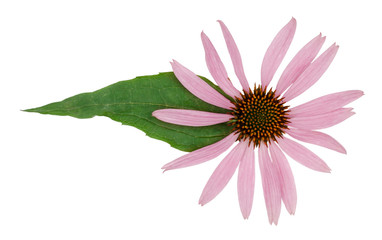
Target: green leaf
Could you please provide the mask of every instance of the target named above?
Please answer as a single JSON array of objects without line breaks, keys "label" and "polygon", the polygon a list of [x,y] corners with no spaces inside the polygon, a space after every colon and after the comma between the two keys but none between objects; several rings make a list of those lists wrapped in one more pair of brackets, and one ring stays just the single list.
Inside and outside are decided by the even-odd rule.
[{"label": "green leaf", "polygon": [[[91,118],[95,116],[106,116],[125,125],[130,125],[142,130],[150,137],[164,141],[168,143],[173,147],[185,151],[192,151],[211,144],[220,140],[229,134],[233,128],[224,123],[211,126],[201,127],[190,127],[171,124],[160,121],[152,116],[152,112],[156,110],[168,108],[189,109],[221,113],[227,113],[228,110],[211,105],[203,101],[191,94],[188,90],[183,87],[172,72],[169,72],[156,75],[138,77],[132,80],[122,81],[90,93],[83,93],[66,99],[62,101],[49,104],[41,107],[25,110],[28,112],[37,112],[43,114],[47,114],[65,116],[70,116],[78,118]],[[223,94],[222,90],[208,80],[204,78],[203,79],[209,84]]]}]

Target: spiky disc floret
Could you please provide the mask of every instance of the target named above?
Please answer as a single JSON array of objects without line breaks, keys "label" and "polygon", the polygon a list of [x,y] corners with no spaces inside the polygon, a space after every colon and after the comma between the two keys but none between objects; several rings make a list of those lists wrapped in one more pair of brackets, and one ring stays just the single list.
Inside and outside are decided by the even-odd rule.
[{"label": "spiky disc floret", "polygon": [[238,136],[237,140],[243,140],[248,139],[254,143],[254,146],[258,146],[262,142],[266,144],[272,140],[276,142],[276,137],[280,137],[284,134],[284,130],[288,128],[287,124],[289,123],[288,118],[288,106],[285,106],[280,96],[276,96],[274,91],[263,88],[259,85],[258,87],[255,86],[254,90],[241,94],[241,98],[235,98],[234,102],[235,107],[232,112],[233,117],[230,122],[234,127],[233,130]]}]

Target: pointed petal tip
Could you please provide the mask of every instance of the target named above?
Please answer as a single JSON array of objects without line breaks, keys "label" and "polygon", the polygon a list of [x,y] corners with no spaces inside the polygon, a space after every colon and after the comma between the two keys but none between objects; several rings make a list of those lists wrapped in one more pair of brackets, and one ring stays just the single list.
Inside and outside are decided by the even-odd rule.
[{"label": "pointed petal tip", "polygon": [[328,167],[330,166],[325,165],[327,166],[323,166],[321,170],[318,170],[325,173],[331,173],[332,170]]},{"label": "pointed petal tip", "polygon": [[165,172],[179,168],[179,166],[171,164],[171,162],[167,164],[161,167],[163,168],[160,169],[163,169],[163,173]]},{"label": "pointed petal tip", "polygon": [[274,220],[273,219],[269,219],[269,221],[270,225],[274,224],[276,227],[278,224],[278,219]]},{"label": "pointed petal tip", "polygon": [[335,48],[337,51],[339,48],[339,44],[338,46],[336,42],[334,42],[331,47]]},{"label": "pointed petal tip", "polygon": [[286,209],[290,215],[295,215],[297,202],[296,201],[294,205],[289,205],[288,208],[285,204],[285,201],[284,204],[286,208]]},{"label": "pointed petal tip", "polygon": [[323,33],[321,31],[317,36],[317,37],[326,38],[326,36],[323,36]]},{"label": "pointed petal tip", "polygon": [[321,169],[317,170],[317,171],[325,173],[331,173],[332,170],[331,170],[329,166],[325,164],[325,165],[322,166]]},{"label": "pointed petal tip", "polygon": [[333,49],[338,50],[339,47],[336,43],[335,41],[332,45],[329,45],[331,46],[327,49]]},{"label": "pointed petal tip", "polygon": [[166,167],[164,165],[161,169],[164,171],[161,173],[164,173],[170,170],[172,170]]},{"label": "pointed petal tip", "polygon": [[326,36],[322,36],[324,35],[320,32],[315,38],[318,39],[323,42],[326,40]]},{"label": "pointed petal tip", "polygon": [[250,211],[248,212],[241,211],[243,218],[243,219],[248,220],[248,219],[250,215]]},{"label": "pointed petal tip", "polygon": [[159,110],[156,110],[152,112],[152,116],[155,117],[157,116],[157,111]]},{"label": "pointed petal tip", "polygon": [[297,23],[296,19],[295,19],[293,16],[289,22],[288,22],[287,26],[290,25],[288,26],[292,29],[291,30],[295,31]]},{"label": "pointed petal tip", "polygon": [[322,32],[321,32],[314,38],[312,39],[318,39],[324,42],[325,42],[326,36],[322,36]]},{"label": "pointed petal tip", "polygon": [[[217,20],[217,22],[218,22],[220,26],[223,31],[228,30],[226,25],[225,24],[222,20]],[[226,30],[223,30],[224,29]]]},{"label": "pointed petal tip", "polygon": [[365,93],[361,90],[349,90],[349,92],[353,92],[356,97],[353,101],[365,95]]},{"label": "pointed petal tip", "polygon": [[347,155],[347,151],[346,150],[342,145],[337,142],[337,143],[334,148],[330,149],[333,150],[339,153]]},{"label": "pointed petal tip", "polygon": [[250,213],[249,212],[245,212],[241,211],[243,219],[246,220],[248,220]]},{"label": "pointed petal tip", "polygon": [[166,170],[166,171],[169,170],[170,165],[171,167],[171,162],[170,162],[166,164],[161,167],[161,169]]},{"label": "pointed petal tip", "polygon": [[295,31],[297,24],[297,22],[295,18],[293,16],[289,22],[288,21],[287,27],[289,24],[290,29],[293,31]]}]

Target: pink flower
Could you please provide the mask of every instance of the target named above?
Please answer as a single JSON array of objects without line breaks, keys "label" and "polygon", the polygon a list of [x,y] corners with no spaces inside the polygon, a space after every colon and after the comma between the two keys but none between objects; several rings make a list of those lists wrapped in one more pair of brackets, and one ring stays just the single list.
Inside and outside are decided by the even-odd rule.
[{"label": "pink flower", "polygon": [[241,56],[233,38],[224,23],[219,21],[235,71],[243,89],[242,93],[235,88],[228,77],[226,70],[209,38],[202,31],[201,35],[208,69],[218,85],[231,99],[226,98],[189,70],[176,61],[171,64],[175,74],[184,87],[201,100],[216,106],[230,110],[229,114],[214,113],[182,109],[163,109],[153,112],[153,116],[168,123],[189,126],[203,126],[226,123],[234,126],[232,133],[220,141],[187,154],[163,166],[165,171],[199,164],[215,158],[227,150],[235,141],[239,142],[220,163],[208,181],[201,195],[199,202],[202,206],[215,198],[223,189],[238,167],[238,180],[237,185],[240,208],[245,220],[249,217],[253,201],[255,177],[254,150],[258,148],[258,158],[266,207],[270,224],[278,222],[282,201],[290,214],[295,213],[297,199],[295,183],[291,169],[284,153],[304,166],[320,172],[330,172],[328,165],[315,154],[286,135],[301,141],[325,147],[341,153],[346,153],[344,147],[329,135],[315,130],[331,127],[343,121],[353,115],[352,108],[342,108],[346,105],[362,96],[363,91],[353,90],[329,94],[290,109],[287,102],[300,95],[317,82],[330,65],[338,50],[338,46],[334,44],[316,58],[325,40],[320,34],[305,45],[290,62],[282,74],[274,91],[267,88],[291,44],[296,28],[296,21],[293,17],[288,24],[281,29],[270,45],[264,57],[261,70],[261,84],[251,90],[244,73]]}]

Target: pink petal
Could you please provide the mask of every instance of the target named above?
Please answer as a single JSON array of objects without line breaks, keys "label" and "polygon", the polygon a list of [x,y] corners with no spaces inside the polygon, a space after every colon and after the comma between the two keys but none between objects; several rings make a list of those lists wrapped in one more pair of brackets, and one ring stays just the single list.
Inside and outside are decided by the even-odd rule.
[{"label": "pink petal", "polygon": [[330,47],[323,53],[313,62],[309,66],[297,79],[291,87],[287,90],[283,96],[285,102],[289,101],[309,89],[313,84],[317,82],[327,69],[333,60],[338,50],[339,46],[334,44]]},{"label": "pink petal", "polygon": [[352,112],[353,108],[341,108],[331,112],[318,115],[303,117],[291,117],[289,121],[291,122],[287,125],[289,126],[302,129],[308,129],[312,130],[317,129],[322,129],[330,127],[335,125],[345,120],[356,113]]},{"label": "pink petal", "polygon": [[218,21],[221,27],[225,40],[234,68],[236,76],[237,76],[241,84],[244,91],[249,92],[250,88],[244,72],[241,56],[236,44],[231,34],[226,26],[221,20]]},{"label": "pink petal", "polygon": [[308,130],[290,128],[292,129],[290,129],[286,131],[289,135],[298,140],[317,145],[345,154],[346,154],[346,151],[344,147],[337,141],[332,137],[326,134],[321,132]]},{"label": "pink petal", "polygon": [[263,87],[268,86],[285,55],[292,41],[296,28],[296,21],[293,17],[286,26],[284,26],[278,33],[268,48],[265,54],[262,65],[261,72],[261,83]]},{"label": "pink petal", "polygon": [[268,218],[271,225],[274,222],[277,225],[281,209],[281,193],[278,176],[276,169],[273,163],[271,162],[267,147],[263,143],[259,147],[259,163],[262,180],[263,191],[266,205],[267,208]]},{"label": "pink petal", "polygon": [[[246,149],[243,157],[241,161],[239,167],[237,188],[238,186],[238,195],[240,207],[244,219],[248,219],[252,208],[253,199],[255,182],[255,176],[254,153],[254,147],[252,142]],[[248,141],[244,142],[248,145]]]},{"label": "pink petal", "polygon": [[296,81],[296,80],[302,73],[310,64],[316,56],[321,48],[325,40],[325,37],[322,37],[320,33],[318,36],[313,39],[308,43],[298,52],[285,69],[281,76],[276,88],[278,94],[282,94],[290,85]]},{"label": "pink petal", "polygon": [[269,147],[272,160],[277,170],[279,178],[281,191],[281,196],[284,203],[287,209],[290,214],[294,214],[296,209],[297,199],[297,195],[295,183],[293,175],[291,169],[287,160],[285,156],[276,144],[272,142]]},{"label": "pink petal", "polygon": [[199,164],[205,162],[214,158],[218,156],[224,152],[236,141],[237,137],[232,133],[223,139],[215,143],[202,148],[196,150],[180,157],[169,163],[168,163],[162,167],[165,171],[175,169],[187,167]]},{"label": "pink petal", "polygon": [[230,101],[210,86],[203,80],[196,75],[188,69],[181,65],[181,64],[174,60],[175,62],[171,63],[174,73],[183,86],[188,90],[194,95],[204,101],[213,105],[224,108],[229,109],[233,108],[234,106]]},{"label": "pink petal", "polygon": [[245,142],[239,142],[233,149],[221,162],[215,170],[208,181],[203,191],[199,200],[199,204],[204,205],[209,202],[217,196],[223,189],[227,184],[233,175],[239,163],[243,157],[245,153],[248,146]]},{"label": "pink petal", "polygon": [[362,91],[358,90],[348,90],[350,91],[345,91],[331,94],[320,97],[315,99],[308,102],[292,108],[290,110],[289,116],[293,116],[300,117],[306,116],[317,115],[333,111],[344,106],[357,99],[364,95]]},{"label": "pink petal", "polygon": [[236,97],[235,96],[239,97],[240,96],[240,92],[235,88],[230,80],[229,81],[228,75],[224,66],[216,50],[208,37],[202,31],[201,35],[202,41],[204,47],[207,66],[211,74],[216,82],[223,91],[232,97]]},{"label": "pink petal", "polygon": [[315,154],[300,144],[285,137],[281,138],[278,138],[277,141],[278,145],[280,146],[283,151],[296,161],[305,166],[314,170],[324,172],[330,172],[330,169],[324,161],[322,160]]},{"label": "pink petal", "polygon": [[226,114],[207,112],[194,110],[176,109],[160,109],[162,110],[157,110],[152,113],[153,116],[162,121],[174,124],[188,126],[206,126],[213,125],[229,121],[232,117],[232,115]]}]

